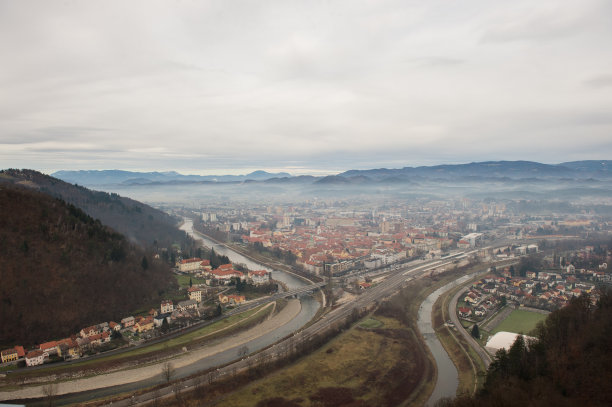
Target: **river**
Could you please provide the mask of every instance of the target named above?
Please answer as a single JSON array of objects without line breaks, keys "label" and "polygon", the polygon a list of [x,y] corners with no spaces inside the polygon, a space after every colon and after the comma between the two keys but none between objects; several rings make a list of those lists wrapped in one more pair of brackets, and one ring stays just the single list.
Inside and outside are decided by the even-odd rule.
[{"label": "river", "polygon": [[[311,296],[300,296],[301,309],[297,316],[289,322],[273,331],[252,340],[246,344],[240,345],[199,360],[192,364],[176,369],[175,378],[182,378],[198,372],[206,370],[212,367],[226,364],[239,358],[239,352],[245,345],[250,353],[255,352],[272,344],[296,331],[308,323],[316,314],[320,306],[319,302]],[[252,270],[259,270],[264,269],[272,273],[272,278],[283,283],[289,288],[296,288],[309,284],[301,279],[283,271],[277,271],[249,259],[225,246],[216,243],[199,234],[194,233],[191,220],[187,219],[181,228],[195,239],[200,241],[209,248],[214,248],[217,253],[227,256],[232,263],[243,264]],[[79,393],[60,396],[56,401],[58,405],[88,401],[94,399],[132,391],[162,383],[163,380],[160,375],[143,381]],[[45,401],[31,403],[31,405],[42,406]]]},{"label": "river", "polygon": [[229,248],[227,246],[216,243],[205,236],[194,231],[192,220],[186,219],[180,229],[184,231],[197,241],[201,241],[204,246],[214,249],[216,253],[224,255],[228,257],[233,264],[243,264],[251,270],[264,270],[271,272],[272,278],[285,284],[289,289],[301,287],[308,284],[303,280],[295,276],[285,272],[272,269],[266,266],[256,262]]},{"label": "river", "polygon": [[458,376],[458,371],[440,342],[437,337],[433,328],[432,315],[433,306],[436,301],[443,293],[473,277],[468,276],[464,276],[438,289],[428,296],[422,304],[419,310],[417,323],[418,327],[434,357],[437,367],[438,374],[435,388],[428,401],[425,406],[432,406],[439,400],[446,397],[455,397],[459,383]]}]

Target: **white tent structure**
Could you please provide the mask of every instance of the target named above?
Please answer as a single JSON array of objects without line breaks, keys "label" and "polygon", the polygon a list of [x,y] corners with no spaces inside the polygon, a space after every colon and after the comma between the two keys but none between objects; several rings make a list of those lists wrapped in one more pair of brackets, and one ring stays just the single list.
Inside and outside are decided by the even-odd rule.
[{"label": "white tent structure", "polygon": [[[485,346],[485,347],[490,353],[495,354],[498,350],[503,348],[509,350],[512,345],[515,341],[519,334],[515,333],[501,331],[490,337]],[[531,340],[535,340],[536,338],[524,335],[522,335],[524,340],[526,344]]]}]

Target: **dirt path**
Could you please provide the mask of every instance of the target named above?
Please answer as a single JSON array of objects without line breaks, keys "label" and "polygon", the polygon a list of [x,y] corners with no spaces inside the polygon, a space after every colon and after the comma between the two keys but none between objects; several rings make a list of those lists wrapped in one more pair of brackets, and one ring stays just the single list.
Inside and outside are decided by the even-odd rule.
[{"label": "dirt path", "polygon": [[[278,314],[271,318],[266,320],[252,328],[224,339],[221,343],[201,347],[172,359],[173,367],[178,368],[195,363],[202,359],[248,342],[284,325],[298,315],[301,309],[300,300],[292,299]],[[92,390],[145,380],[159,375],[165,361],[161,361],[154,364],[127,370],[71,381],[58,383],[57,395]],[[25,399],[30,398],[43,397],[43,386],[36,386],[8,392],[0,392],[0,400]]]}]

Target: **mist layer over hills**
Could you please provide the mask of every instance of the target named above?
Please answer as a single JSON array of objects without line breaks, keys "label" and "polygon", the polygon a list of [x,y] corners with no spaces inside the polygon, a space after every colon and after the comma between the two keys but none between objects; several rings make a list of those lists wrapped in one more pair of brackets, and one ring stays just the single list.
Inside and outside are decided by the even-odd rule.
[{"label": "mist layer over hills", "polygon": [[[612,161],[579,161],[553,165],[522,161],[501,161],[427,167],[408,167],[397,169],[352,170],[336,175],[323,177],[307,176],[288,176],[225,182],[219,181],[173,181],[142,184],[130,183],[106,184],[102,189],[133,197],[141,201],[173,204],[238,200],[269,202],[296,202],[314,199],[328,199],[352,197],[362,197],[370,200],[396,198],[403,199],[463,197],[478,199],[490,198],[501,199],[555,200],[572,201],[605,202],[612,198]],[[134,176],[146,177],[145,173],[134,173]]]}]

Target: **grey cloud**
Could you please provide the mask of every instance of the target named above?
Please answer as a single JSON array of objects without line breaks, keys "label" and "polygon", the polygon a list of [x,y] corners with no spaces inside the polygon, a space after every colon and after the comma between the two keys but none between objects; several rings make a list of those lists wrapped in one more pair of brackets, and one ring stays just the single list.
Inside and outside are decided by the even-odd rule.
[{"label": "grey cloud", "polygon": [[596,88],[598,89],[612,86],[612,74],[602,74],[604,75],[599,75],[591,78],[583,82],[585,86],[592,88]]},{"label": "grey cloud", "polygon": [[465,59],[437,56],[433,56],[429,57],[424,57],[408,59],[405,61],[407,64],[411,64],[419,66],[431,67],[440,66],[451,66],[464,64],[466,61]]},{"label": "grey cloud", "polygon": [[[601,23],[601,21],[595,21],[601,16],[592,16],[594,12],[592,8],[583,9],[570,2],[563,2],[559,4],[547,2],[542,2],[542,7],[530,9],[519,8],[508,13],[497,17],[497,21],[493,20],[493,24],[483,33],[482,42],[489,42],[534,41],[561,39],[588,30],[594,22]],[[599,3],[596,7],[600,7]]]}]

